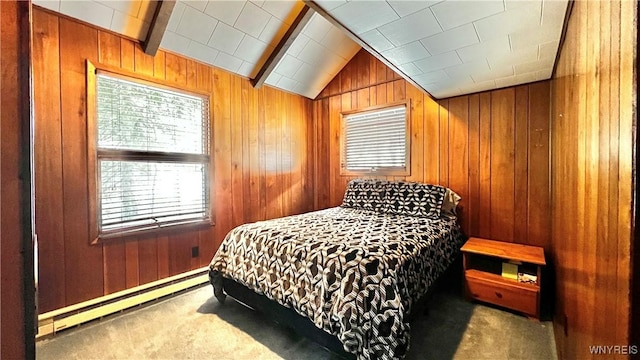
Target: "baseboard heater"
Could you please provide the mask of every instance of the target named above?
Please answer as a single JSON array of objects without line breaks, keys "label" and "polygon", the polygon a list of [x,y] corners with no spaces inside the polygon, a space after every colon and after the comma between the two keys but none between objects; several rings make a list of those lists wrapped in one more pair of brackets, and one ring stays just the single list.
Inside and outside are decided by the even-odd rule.
[{"label": "baseboard heater", "polygon": [[54,334],[59,331],[124,310],[203,284],[209,281],[208,274],[208,266],[149,283],[94,299],[38,315],[38,333],[36,338]]}]

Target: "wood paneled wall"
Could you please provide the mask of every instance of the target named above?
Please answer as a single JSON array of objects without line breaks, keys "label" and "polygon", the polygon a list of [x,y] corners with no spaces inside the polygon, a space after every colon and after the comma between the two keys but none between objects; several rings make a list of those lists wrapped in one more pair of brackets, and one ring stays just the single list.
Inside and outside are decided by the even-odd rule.
[{"label": "wood paneled wall", "polygon": [[[154,57],[144,54],[139,45],[129,40],[35,7],[34,12],[34,69],[36,128],[35,137],[36,230],[40,240],[40,306],[44,312],[146,283],[207,265],[226,233],[233,227],[243,223],[313,210],[312,104],[310,100],[266,87],[255,91],[247,80],[183,57],[161,51]],[[213,160],[211,187],[213,194],[215,226],[202,230],[171,232],[90,246],[88,218],[86,111],[86,58],[97,64],[105,64],[153,77],[168,84],[211,93],[212,155]],[[190,249],[199,245],[199,257],[192,258]]]},{"label": "wood paneled wall", "polygon": [[630,277],[632,273],[630,257],[632,227],[633,161],[634,138],[637,101],[635,67],[637,16],[637,3],[633,1],[598,1],[575,1],[552,85],[552,244],[557,281],[557,300],[554,323],[559,358],[576,359],[590,358],[589,345],[628,345],[630,321]]},{"label": "wood paneled wall", "polygon": [[394,74],[391,70],[365,51],[360,51],[314,101],[314,114],[316,145],[316,208],[340,205],[347,183],[352,177],[341,176],[339,171],[340,125],[340,112],[408,99],[411,104],[411,174],[406,180],[440,184],[450,187],[462,197],[460,219],[467,235],[542,246],[549,250],[550,239],[549,138],[549,81],[436,101]]},{"label": "wood paneled wall", "polygon": [[2,288],[0,292],[0,359],[35,359],[33,316],[35,310],[32,245],[31,247],[30,178],[29,162],[30,158],[30,101],[29,60],[30,53],[29,22],[31,5],[29,1],[1,1],[0,6],[0,66],[1,70],[0,85],[1,92],[0,99],[0,253],[0,276]]}]

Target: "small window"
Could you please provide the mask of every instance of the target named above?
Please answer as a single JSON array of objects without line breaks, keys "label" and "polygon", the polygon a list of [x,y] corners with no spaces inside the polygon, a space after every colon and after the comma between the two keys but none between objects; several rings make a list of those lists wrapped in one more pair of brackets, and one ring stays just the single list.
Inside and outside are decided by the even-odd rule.
[{"label": "small window", "polygon": [[95,213],[98,237],[106,237],[178,225],[210,222],[209,167],[209,101],[207,96],[187,92],[105,71],[94,69],[95,93],[94,104],[95,123],[90,124],[95,152],[89,155],[94,157],[95,184]]},{"label": "small window", "polygon": [[409,128],[407,103],[361,110],[342,114],[341,151],[341,174],[346,175],[380,174],[385,175],[409,175],[410,169],[410,161]]}]

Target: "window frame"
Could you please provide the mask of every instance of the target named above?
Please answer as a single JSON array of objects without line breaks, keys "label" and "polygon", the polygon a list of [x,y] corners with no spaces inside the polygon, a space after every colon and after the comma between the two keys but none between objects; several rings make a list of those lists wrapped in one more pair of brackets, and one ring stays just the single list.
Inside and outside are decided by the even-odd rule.
[{"label": "window frame", "polygon": [[[346,111],[340,112],[340,176],[410,176],[411,172],[411,107],[410,99],[405,100],[378,105]],[[359,114],[384,110],[390,108],[402,106],[405,105],[405,164],[404,168],[384,168],[373,170],[350,170],[346,168],[346,122],[345,118],[350,115]]]},{"label": "window frame", "polygon": [[[91,244],[98,244],[108,240],[124,239],[141,235],[152,235],[156,233],[215,226],[213,205],[214,193],[214,167],[212,161],[213,136],[211,94],[197,89],[181,87],[146,76],[103,64],[94,64],[87,59],[86,64],[86,71],[87,145],[87,167],[89,211],[89,231]],[[109,160],[134,161],[155,161],[167,160],[174,163],[206,163],[208,171],[205,191],[208,203],[208,216],[201,220],[191,221],[186,223],[168,224],[150,228],[131,227],[125,230],[102,232],[100,214],[100,181],[99,158],[97,142],[98,121],[97,112],[97,77],[98,71],[107,73],[111,76],[140,84],[207,99],[209,103],[208,116],[206,125],[208,134],[208,144],[207,153],[201,155],[153,151],[119,150],[104,150],[100,152],[109,156]]]}]

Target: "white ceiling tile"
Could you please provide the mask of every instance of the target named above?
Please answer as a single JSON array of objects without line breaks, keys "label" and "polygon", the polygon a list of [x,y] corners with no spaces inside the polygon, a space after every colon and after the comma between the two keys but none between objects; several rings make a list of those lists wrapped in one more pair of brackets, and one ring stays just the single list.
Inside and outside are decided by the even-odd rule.
[{"label": "white ceiling tile", "polygon": [[348,37],[344,36],[342,41],[331,48],[338,55],[348,62],[361,48],[360,46]]},{"label": "white ceiling tile", "polygon": [[472,79],[477,83],[482,83],[488,81],[492,81],[497,78],[500,78],[509,76],[514,75],[513,66],[506,66],[500,68],[494,69],[487,71],[476,72],[471,74]]},{"label": "white ceiling tile", "polygon": [[208,43],[209,46],[230,54],[234,54],[244,36],[244,33],[224,23],[220,22],[216,27]]},{"label": "white ceiling tile", "polygon": [[187,49],[184,53],[188,56],[197,60],[210,64],[215,64],[216,58],[220,52],[219,51],[207,46],[191,40]]},{"label": "white ceiling tile", "polygon": [[553,68],[554,63],[556,58],[544,58],[539,60],[531,62],[518,64],[514,65],[515,72],[517,75],[525,73],[543,70],[547,70],[549,68]]},{"label": "white ceiling tile", "polygon": [[561,29],[551,29],[540,25],[532,28],[521,30],[510,35],[512,50],[516,50],[529,47],[532,45],[542,44],[548,42],[559,41],[561,34]]},{"label": "white ceiling tile", "polygon": [[286,21],[296,5],[296,1],[288,0],[271,0],[263,2],[265,3],[262,6],[263,9],[283,22]]},{"label": "white ceiling tile", "polygon": [[175,32],[181,20],[183,14],[186,7],[182,2],[178,1],[175,5],[166,29],[167,31],[171,31]]},{"label": "white ceiling tile", "polygon": [[463,62],[468,62],[479,59],[488,57],[493,55],[497,56],[501,56],[504,54],[509,54],[511,51],[509,37],[507,36],[501,36],[494,39],[467,46],[456,50]]},{"label": "white ceiling tile", "polygon": [[547,42],[539,45],[539,58],[542,58],[555,57],[557,53],[559,45],[559,41],[550,41],[552,42]]},{"label": "white ceiling tile", "polygon": [[383,1],[351,1],[336,8],[331,11],[331,15],[337,20],[343,24],[347,25],[350,30],[358,35],[388,23],[399,18],[399,17],[389,4]]},{"label": "white ceiling tile", "polygon": [[341,64],[339,63],[345,64],[347,61],[343,58],[339,56],[329,49],[325,48],[324,55],[322,56],[313,64],[316,70],[320,74],[322,74],[330,72],[329,68],[330,69],[334,67],[334,64]]},{"label": "white ceiling tile", "polygon": [[563,26],[568,0],[544,0],[542,6],[542,25],[548,25],[555,28]]},{"label": "white ceiling tile", "polygon": [[321,61],[327,50],[326,48],[322,46],[314,40],[310,40],[303,49],[298,56],[299,59],[309,64],[315,64]]},{"label": "white ceiling tile", "polygon": [[487,61],[492,69],[498,69],[504,67],[510,67],[516,64],[521,63],[529,62],[538,59],[538,45],[534,45],[528,47],[505,53],[498,53],[492,54],[487,57]]},{"label": "white ceiling tile", "polygon": [[449,78],[445,71],[441,70],[438,70],[434,71],[415,76],[414,80],[420,84],[425,85],[430,84],[436,82],[445,80]]},{"label": "white ceiling tile", "polygon": [[428,73],[437,70],[443,69],[457,64],[462,64],[460,59],[455,52],[450,52],[448,53],[440,54],[429,57],[415,62],[415,65],[419,67],[423,72]]},{"label": "white ceiling tile", "polygon": [[249,0],[257,6],[260,7],[262,7],[265,2],[264,0]]},{"label": "white ceiling tile", "polygon": [[239,75],[251,78],[255,77],[253,73],[255,68],[255,64],[244,61],[240,67],[237,72]]},{"label": "white ceiling tile", "polygon": [[33,0],[33,5],[37,5],[47,9],[52,10],[58,12],[60,12],[60,0]]},{"label": "white ceiling tile", "polygon": [[485,81],[473,84],[470,84],[466,86],[461,86],[460,89],[462,93],[471,93],[489,90],[495,89],[496,85],[495,80],[488,80],[486,81]]},{"label": "white ceiling tile", "polygon": [[537,80],[536,72],[532,72],[519,75],[514,75],[506,77],[500,78],[495,79],[496,87],[501,88],[520,84],[533,82]]},{"label": "white ceiling tile", "polygon": [[316,0],[315,2],[321,7],[325,10],[328,11],[332,10],[339,6],[346,4],[348,2],[345,0]]},{"label": "white ceiling tile", "polygon": [[506,10],[512,10],[523,7],[528,7],[530,8],[535,7],[540,8],[541,6],[542,0],[505,0],[505,4]]},{"label": "white ceiling tile", "polygon": [[461,48],[467,46],[478,43],[479,40],[474,27],[472,24],[467,24],[426,38],[421,40],[422,43],[432,55],[438,54]]},{"label": "white ceiling tile", "polygon": [[[285,27],[283,22],[275,17],[271,17],[259,37],[259,40],[264,41],[262,42],[270,43],[279,41],[286,31],[288,27]],[[279,32],[282,35],[278,36]]]},{"label": "white ceiling tile", "polygon": [[336,26],[331,26],[328,31],[323,38],[319,41],[321,45],[322,45],[328,48],[331,48],[342,41],[345,37],[345,36],[342,31],[335,27]]},{"label": "white ceiling tile", "polygon": [[442,31],[440,26],[429,9],[424,9],[424,10],[417,12],[387,24],[378,28],[379,31],[392,43],[397,46],[401,45],[430,36]]},{"label": "white ceiling tile", "polygon": [[553,66],[551,66],[547,68],[542,70],[536,71],[536,80],[546,80],[551,78],[553,71]]},{"label": "white ceiling tile", "polygon": [[241,12],[234,25],[234,27],[256,38],[258,38],[267,24],[271,16],[271,15],[261,8],[250,2],[247,2]]},{"label": "white ceiling tile", "polygon": [[264,52],[268,49],[268,45],[255,38],[246,35],[242,40],[238,48],[234,54],[236,57],[240,58],[245,61],[252,63],[257,63],[260,59]]},{"label": "white ceiling tile", "polygon": [[287,52],[289,54],[292,56],[297,57],[306,45],[310,39],[306,36],[303,34],[299,34],[293,42],[289,48]]},{"label": "white ceiling tile", "polygon": [[520,31],[530,31],[531,28],[539,25],[541,18],[541,10],[539,1],[520,7],[493,15],[474,22],[477,31],[481,41],[485,41],[513,33]]},{"label": "white ceiling tile", "polygon": [[243,62],[242,60],[230,55],[220,51],[215,59],[214,65],[224,69],[232,72],[237,73],[239,69]]},{"label": "white ceiling tile", "polygon": [[376,29],[374,29],[367,32],[363,33],[359,35],[360,39],[372,47],[379,52],[382,52],[390,49],[394,47],[394,45]]},{"label": "white ceiling tile", "polygon": [[284,76],[279,79],[279,80],[276,85],[276,86],[289,91],[293,91],[296,87],[298,83],[298,82],[294,80]]},{"label": "white ceiling tile", "polygon": [[397,14],[402,17],[434,5],[442,0],[433,1],[429,1],[421,0],[423,1],[409,0],[389,0],[387,1]]},{"label": "white ceiling tile", "polygon": [[290,75],[288,76],[295,74],[298,70],[303,64],[302,61],[288,54],[285,54],[273,70],[281,74]]},{"label": "white ceiling tile", "polygon": [[402,71],[405,75],[410,76],[412,76],[420,74],[422,74],[422,70],[416,66],[412,63],[407,63],[399,66],[401,72]]},{"label": "white ceiling tile", "polygon": [[185,53],[191,41],[184,37],[171,31],[166,31],[162,39],[160,46],[165,49],[181,54]]},{"label": "white ceiling tile", "polygon": [[245,2],[241,1],[231,1],[225,0],[223,1],[209,1],[206,7],[204,12],[209,15],[229,25],[233,26],[238,18],[241,12],[245,5]]},{"label": "white ceiling tile", "polygon": [[112,22],[110,28],[110,30],[114,31],[127,36],[140,40],[144,40],[146,36],[148,30],[149,24],[135,17],[130,16],[124,13],[118,11],[114,11]]},{"label": "white ceiling tile", "polygon": [[266,84],[270,85],[275,86],[282,77],[283,76],[275,72],[271,72],[265,81]]},{"label": "white ceiling tile", "polygon": [[430,93],[437,99],[444,99],[457,96],[462,95],[462,91],[458,89],[454,88],[447,88],[449,89],[433,91],[429,90]]},{"label": "white ceiling tile", "polygon": [[391,61],[396,64],[402,64],[426,58],[430,55],[424,47],[418,40],[414,42],[410,43],[399,47],[393,48],[382,53],[385,58]]},{"label": "white ceiling tile", "polygon": [[139,1],[119,0],[111,0],[107,1],[96,1],[115,10],[128,15],[135,17],[139,16],[138,15],[141,3]]},{"label": "white ceiling tile", "polygon": [[485,59],[474,61],[473,62],[463,63],[447,67],[445,69],[450,78],[455,79],[463,78],[465,79],[470,75],[476,73],[487,72],[491,70]]},{"label": "white ceiling tile", "polygon": [[182,2],[191,7],[203,13],[208,3],[208,1],[202,0],[182,0]]},{"label": "white ceiling tile", "polygon": [[97,2],[81,1],[62,1],[60,4],[60,12],[64,14],[90,23],[108,30],[110,27],[114,11],[112,8]]},{"label": "white ceiling tile", "polygon": [[180,22],[176,30],[178,34],[203,44],[207,44],[218,22],[217,20],[187,5]]},{"label": "white ceiling tile", "polygon": [[293,75],[290,75],[293,73],[284,73],[294,79],[300,83],[304,84],[311,83],[319,76],[317,68],[311,65],[303,63]]},{"label": "white ceiling tile", "polygon": [[441,25],[446,30],[454,28],[486,17],[504,11],[504,4],[502,0],[489,0],[485,1],[445,1],[434,5],[430,8],[433,12]]},{"label": "white ceiling tile", "polygon": [[320,42],[331,29],[333,26],[323,17],[316,13],[314,13],[309,21],[303,29],[302,33],[315,41]]}]

